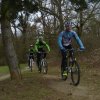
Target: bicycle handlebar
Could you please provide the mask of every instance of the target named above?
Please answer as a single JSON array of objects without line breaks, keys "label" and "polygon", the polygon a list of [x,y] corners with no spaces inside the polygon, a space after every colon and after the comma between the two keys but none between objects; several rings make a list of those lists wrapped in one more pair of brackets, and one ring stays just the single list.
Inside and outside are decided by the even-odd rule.
[{"label": "bicycle handlebar", "polygon": [[83,52],[84,50],[79,49],[81,48],[76,49],[72,48],[73,49],[66,49],[66,51],[64,52],[70,51],[74,51]]}]

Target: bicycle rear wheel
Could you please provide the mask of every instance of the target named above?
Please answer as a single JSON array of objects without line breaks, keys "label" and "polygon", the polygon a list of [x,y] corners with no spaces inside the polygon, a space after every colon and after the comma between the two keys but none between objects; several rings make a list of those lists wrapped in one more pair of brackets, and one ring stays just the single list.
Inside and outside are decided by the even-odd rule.
[{"label": "bicycle rear wheel", "polygon": [[73,84],[73,85],[77,86],[79,84],[80,80],[80,68],[77,62],[75,60],[71,65],[71,77]]}]

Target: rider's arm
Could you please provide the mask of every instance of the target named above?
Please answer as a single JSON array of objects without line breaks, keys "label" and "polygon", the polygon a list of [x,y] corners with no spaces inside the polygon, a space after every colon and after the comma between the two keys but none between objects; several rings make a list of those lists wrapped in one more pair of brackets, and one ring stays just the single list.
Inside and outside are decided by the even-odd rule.
[{"label": "rider's arm", "polygon": [[35,44],[35,51],[38,52],[38,41],[39,43],[38,39]]},{"label": "rider's arm", "polygon": [[44,41],[43,42],[47,48],[50,53],[50,48],[48,44]]},{"label": "rider's arm", "polygon": [[32,48],[33,52],[34,54],[35,52],[36,51],[34,47]]},{"label": "rider's arm", "polygon": [[61,32],[58,37],[58,42],[57,40],[58,44],[59,48],[60,46],[60,49],[64,49],[63,45],[62,44],[62,40],[63,32]]},{"label": "rider's arm", "polygon": [[84,49],[84,46],[81,40],[75,31],[74,33],[73,31],[73,35],[77,42],[80,47],[80,48]]},{"label": "rider's arm", "polygon": [[30,50],[29,48],[27,54],[29,55],[30,54]]}]

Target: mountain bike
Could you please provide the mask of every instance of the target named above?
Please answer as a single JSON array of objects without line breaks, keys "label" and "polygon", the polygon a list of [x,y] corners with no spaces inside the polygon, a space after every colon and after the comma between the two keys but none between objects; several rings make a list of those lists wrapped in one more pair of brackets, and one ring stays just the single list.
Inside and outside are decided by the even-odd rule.
[{"label": "mountain bike", "polygon": [[[68,64],[64,66],[66,66],[66,68],[64,71],[62,67],[61,69],[61,75],[63,80],[66,80],[68,77],[69,72],[71,75],[71,79],[74,86],[77,86],[79,84],[80,80],[80,67],[76,59],[75,55],[75,51],[80,51],[82,50],[68,49],[66,51],[67,56],[66,54],[66,59],[67,63],[65,64]],[[66,76],[62,74],[65,72],[68,74]]]},{"label": "mountain bike", "polygon": [[32,73],[33,69],[32,70],[33,67],[33,63],[34,63],[33,59],[33,55],[29,55],[29,67]]},{"label": "mountain bike", "polygon": [[43,56],[47,53],[45,52],[37,52],[40,53],[41,57],[40,55],[39,68],[38,66],[39,70],[40,74],[41,72],[45,74],[47,74],[48,70],[48,66],[46,58]]}]

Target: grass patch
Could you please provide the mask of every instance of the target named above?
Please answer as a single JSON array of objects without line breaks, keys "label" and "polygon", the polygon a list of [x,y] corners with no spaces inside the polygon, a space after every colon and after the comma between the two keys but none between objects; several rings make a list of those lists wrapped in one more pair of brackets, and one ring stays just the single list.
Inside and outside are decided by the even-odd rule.
[{"label": "grass patch", "polygon": [[8,73],[9,71],[9,70],[8,66],[0,66],[0,73]]},{"label": "grass patch", "polygon": [[[9,67],[7,66],[0,66],[0,75],[4,74],[8,74],[9,72]],[[20,64],[20,68],[21,70],[25,68],[27,65],[28,64]]]}]

